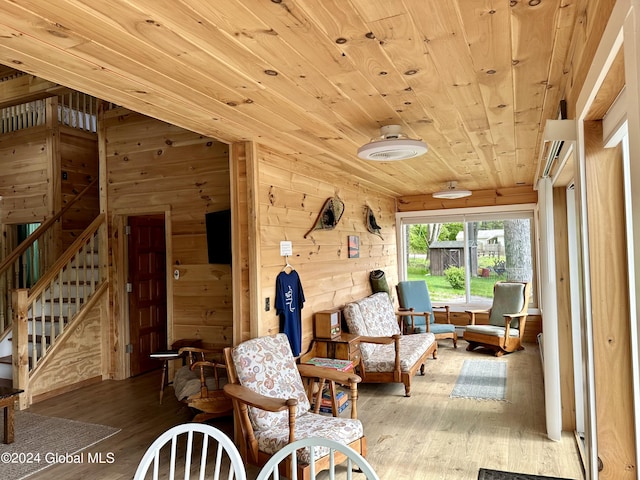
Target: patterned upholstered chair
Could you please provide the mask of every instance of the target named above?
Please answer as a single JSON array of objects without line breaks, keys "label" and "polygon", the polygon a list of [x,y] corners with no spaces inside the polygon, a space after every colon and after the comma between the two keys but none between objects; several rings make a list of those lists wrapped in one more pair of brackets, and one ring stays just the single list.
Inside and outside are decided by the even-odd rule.
[{"label": "patterned upholstered chair", "polygon": [[[494,294],[492,306],[489,310],[468,310],[467,312],[470,316],[470,324],[466,327],[463,338],[469,343],[466,350],[471,351],[479,347],[489,348],[495,352],[495,356],[501,356],[505,353],[509,353],[519,350],[523,350],[522,342],[527,318],[527,312],[530,296],[531,284],[527,282],[497,282],[494,286]],[[489,324],[477,324],[475,316],[479,313],[488,313],[489,319]]]},{"label": "patterned upholstered chair", "polygon": [[[448,305],[442,306],[436,306],[432,304],[426,282],[422,280],[415,281],[400,281],[396,287],[400,308],[405,311],[409,310],[412,314],[404,317],[404,329],[406,333],[421,333],[430,332],[434,334],[437,339],[452,339],[454,348],[457,348],[457,335],[454,325],[450,323],[450,308]],[[436,323],[435,319],[434,310],[444,310],[446,317],[446,323]]]},{"label": "patterned upholstered chair", "polygon": [[[271,456],[293,441],[314,436],[328,438],[349,446],[364,456],[366,452],[366,440],[361,422],[356,418],[357,384],[361,378],[353,373],[341,372],[333,369],[303,364],[296,364],[286,334],[278,334],[270,336],[259,337],[244,342],[233,348],[228,347],[224,351],[228,373],[228,382],[224,387],[225,393],[233,400],[236,425],[242,437],[236,439],[245,462],[262,468]],[[351,418],[331,417],[312,412],[309,397],[316,380],[331,380],[350,387],[351,407]],[[311,452],[308,447],[298,451],[297,460],[298,479],[309,478]],[[315,471],[329,468],[329,450],[324,447],[314,447]],[[287,476],[291,466],[290,461],[282,464],[282,473]],[[316,403],[319,407],[322,392],[318,390]]]},{"label": "patterned upholstered chair", "polygon": [[416,373],[424,374],[424,364],[429,356],[437,358],[437,343],[433,333],[421,333],[409,335],[402,335],[398,320],[389,296],[386,292],[380,292],[347,304],[342,312],[350,333],[357,334],[361,353],[361,360],[358,371],[364,383],[404,383],[406,397],[411,396],[411,382]]}]

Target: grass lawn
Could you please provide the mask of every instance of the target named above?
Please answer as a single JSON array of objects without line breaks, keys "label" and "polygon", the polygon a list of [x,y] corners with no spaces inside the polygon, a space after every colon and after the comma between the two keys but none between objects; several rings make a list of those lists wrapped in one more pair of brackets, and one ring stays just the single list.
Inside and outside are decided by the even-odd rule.
[{"label": "grass lawn", "polygon": [[[425,280],[427,284],[432,300],[439,301],[454,299],[464,297],[464,289],[455,289],[450,285],[445,276],[437,276],[425,275],[423,271],[410,271],[408,273],[408,280]],[[494,275],[488,277],[471,277],[471,297],[481,297],[491,299],[493,296],[493,289],[495,282],[501,278]]]}]

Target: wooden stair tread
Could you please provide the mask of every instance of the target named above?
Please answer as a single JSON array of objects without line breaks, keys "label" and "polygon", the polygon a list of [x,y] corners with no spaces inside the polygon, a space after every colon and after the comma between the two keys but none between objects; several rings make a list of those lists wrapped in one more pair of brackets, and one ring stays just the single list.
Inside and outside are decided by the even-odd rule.
[{"label": "wooden stair tread", "polygon": [[10,379],[0,378],[0,386],[3,387],[12,388],[13,386],[13,381]]},{"label": "wooden stair tread", "polygon": [[10,355],[6,356],[0,357],[0,364],[7,364],[11,365],[12,363],[12,357],[13,356]]}]

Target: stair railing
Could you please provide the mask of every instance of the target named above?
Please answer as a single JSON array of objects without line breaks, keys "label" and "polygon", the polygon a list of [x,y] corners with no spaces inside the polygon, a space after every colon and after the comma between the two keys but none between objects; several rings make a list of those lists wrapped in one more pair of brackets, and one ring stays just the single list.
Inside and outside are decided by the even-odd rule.
[{"label": "stair railing", "polygon": [[37,282],[31,289],[16,289],[13,293],[14,325],[12,335],[12,343],[14,363],[14,386],[24,389],[28,383],[29,372],[34,370],[64,332],[74,318],[89,301],[92,295],[102,283],[105,275],[98,259],[98,241],[104,227],[106,215],[103,213],[98,216]]},{"label": "stair railing", "polygon": [[[70,208],[97,184],[97,178],[92,181],[75,197],[56,214],[44,222],[27,238],[16,247],[0,264],[0,335],[12,325],[12,305],[10,292],[14,289],[28,287],[20,279],[24,279],[33,274],[35,267],[41,272],[47,267],[44,263],[44,259],[48,257],[47,252],[46,237],[45,236]],[[27,271],[30,266],[32,271]]]}]

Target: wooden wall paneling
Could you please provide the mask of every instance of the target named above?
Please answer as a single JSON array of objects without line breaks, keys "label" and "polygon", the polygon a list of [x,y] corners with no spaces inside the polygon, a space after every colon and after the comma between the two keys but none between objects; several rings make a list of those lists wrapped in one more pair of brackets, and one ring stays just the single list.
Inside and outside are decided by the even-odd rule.
[{"label": "wooden wall paneling", "polygon": [[129,357],[126,352],[126,346],[129,341],[128,316],[128,304],[125,291],[127,279],[127,268],[125,224],[126,218],[122,215],[108,215],[108,224],[109,236],[107,245],[110,252],[109,275],[109,298],[111,325],[111,350],[113,357],[112,363],[114,367],[113,375],[115,379],[120,380],[128,377],[129,367]]},{"label": "wooden wall paneling", "polygon": [[[58,117],[57,113],[58,105],[57,97],[51,97],[46,99],[46,124],[50,129],[50,133],[47,137],[48,171],[49,186],[47,194],[47,218],[51,217],[61,209],[61,164],[60,131],[58,125]],[[45,263],[46,267],[50,266],[59,256],[64,250],[62,235],[62,227],[61,222],[56,222],[48,231],[46,235],[45,246]]]},{"label": "wooden wall paneling", "polygon": [[234,345],[246,340],[252,337],[252,326],[257,323],[251,319],[258,319],[258,294],[255,286],[259,280],[258,275],[258,256],[256,228],[256,191],[255,184],[257,176],[253,169],[255,168],[255,143],[246,143],[234,143],[231,147],[231,156],[230,160],[232,193],[232,216],[233,220],[232,239],[234,256],[232,266],[233,294],[233,313]]},{"label": "wooden wall paneling", "polygon": [[602,127],[600,121],[584,122],[585,142],[585,186],[587,202],[586,217],[588,228],[593,335],[597,453],[603,467],[598,476],[601,480],[612,479],[636,479],[637,464],[633,418],[635,414],[634,409],[632,382],[631,329],[629,323],[630,304],[627,271],[622,155],[620,147],[606,150],[602,146]]},{"label": "wooden wall paneling", "polygon": [[[368,190],[351,182],[350,177],[329,175],[318,168],[313,158],[300,155],[290,157],[265,148],[259,151],[259,166],[260,182],[259,189],[261,265],[260,279],[262,283],[261,301],[269,297],[272,307],[270,311],[262,313],[261,334],[271,334],[280,331],[279,319],[273,307],[275,300],[275,282],[286,261],[280,254],[279,243],[282,239],[292,241],[293,253],[289,260],[300,276],[306,300],[302,313],[302,343],[303,351],[308,347],[313,337],[313,312],[341,306],[348,302],[372,294],[368,276],[372,270],[381,269],[385,271],[389,285],[393,289],[397,281],[397,267],[395,233],[395,199]],[[305,234],[314,224],[326,199],[336,195],[341,198],[345,206],[343,216],[334,230],[315,230],[304,239]],[[365,206],[371,207],[380,226],[383,239],[366,231]],[[360,242],[360,258],[348,258],[347,240],[349,235],[358,235]]]},{"label": "wooden wall paneling", "polygon": [[[569,301],[557,301],[558,339],[560,361],[561,395],[562,431],[575,431],[576,425],[575,394],[573,378],[574,374],[571,305]],[[553,188],[554,225],[555,245],[555,264],[557,299],[571,299],[569,276],[568,225],[567,210],[567,192],[565,187]]]},{"label": "wooden wall paneling", "polygon": [[[61,125],[59,126],[60,136],[61,178],[61,205],[63,206],[74,199],[98,174],[98,154],[97,135],[92,133]],[[73,208],[64,215],[62,221],[62,248],[66,249],[99,213],[98,186],[92,191],[86,193],[82,199],[74,204]]]},{"label": "wooden wall paneling", "polygon": [[48,201],[49,181],[48,152],[50,129],[45,126],[40,126],[7,134],[0,135],[0,160],[3,166],[0,176],[0,221],[4,224],[17,224],[43,221],[49,213]]},{"label": "wooden wall paneling", "polygon": [[110,231],[112,227],[112,219],[107,214],[107,177],[106,154],[106,140],[103,116],[105,102],[99,102],[97,112],[97,142],[98,164],[98,190],[99,212],[106,215],[105,225],[100,230],[98,241],[100,272],[103,279],[109,279],[109,285],[104,306],[102,310],[103,320],[103,342],[102,349],[104,353],[102,368],[108,378],[124,378],[124,366],[123,353],[118,353],[117,346],[122,350],[122,341],[118,338],[119,323],[124,318],[115,303],[115,285],[121,285],[112,273],[116,273],[115,269],[111,270],[112,265],[115,265],[116,257],[114,252],[118,252],[117,242],[113,243],[112,248],[109,248]]},{"label": "wooden wall paneling", "polygon": [[[212,346],[231,345],[232,339],[233,304],[231,293],[231,268],[227,265],[204,265],[180,265],[171,267],[180,272],[180,280],[171,282],[173,287],[173,298],[174,314],[173,326],[176,335],[171,339],[188,338],[202,338],[203,342]],[[216,332],[213,335],[206,332]]]},{"label": "wooden wall paneling", "polygon": [[[175,336],[174,320],[175,316],[175,291],[174,274],[173,262],[174,254],[173,211],[169,208],[164,208],[165,224],[165,247],[166,255],[165,259],[166,285],[166,306],[167,328],[166,332],[167,338],[167,347],[170,347],[174,339],[183,338],[193,338],[191,337],[179,337]],[[173,376],[175,365],[171,365],[172,370],[170,372]]]},{"label": "wooden wall paneling", "polygon": [[[228,266],[208,265],[205,219],[205,213],[230,208],[229,151],[227,146],[210,138],[118,108],[103,113],[104,120],[106,189],[110,214],[123,216],[165,212],[168,224],[167,252],[168,256],[168,320],[177,324],[169,326],[170,335],[169,344],[179,338],[200,338],[205,345],[231,345],[230,321],[226,315],[210,315],[212,311],[226,312],[232,302],[232,289]],[[175,269],[180,274],[177,280],[173,275]]]},{"label": "wooden wall paneling", "polygon": [[200,264],[204,264],[208,262],[207,237],[205,233],[200,233],[196,234],[183,234],[178,236],[174,239],[173,250],[173,255],[177,258],[185,259],[186,263]]},{"label": "wooden wall paneling", "polygon": [[574,50],[570,53],[571,62],[567,65],[569,69],[569,79],[566,83],[564,97],[567,101],[568,118],[576,118],[575,106],[590,67],[616,0],[579,0],[576,4],[578,11],[578,15],[582,20],[577,23],[573,35]]},{"label": "wooden wall paneling", "polygon": [[[260,226],[263,218],[259,213],[259,188],[261,171],[259,173],[259,146],[254,142],[245,142],[242,146],[234,144],[235,152],[234,156],[238,161],[233,164],[238,167],[237,173],[240,178],[233,180],[238,182],[238,194],[243,193],[242,185],[244,188],[244,194],[238,198],[245,198],[245,204],[234,217],[239,222],[239,229],[244,226],[244,215],[247,219],[245,230],[247,242],[246,248],[241,248],[242,256],[246,252],[247,264],[245,268],[244,256],[239,259],[244,271],[246,267],[248,296],[248,305],[242,308],[241,313],[246,315],[246,320],[241,323],[242,332],[239,338],[233,339],[240,341],[246,337],[251,338],[258,336],[264,331],[262,327],[263,311],[264,305],[260,303],[264,297],[260,297],[262,281],[260,273],[262,269],[262,237],[260,233]],[[245,286],[243,270],[243,277],[242,288]],[[246,181],[243,186],[242,180],[246,176]]]},{"label": "wooden wall paneling", "polygon": [[538,201],[537,193],[532,186],[524,186],[490,190],[473,191],[472,196],[451,200],[433,198],[431,194],[406,196],[398,198],[398,211],[402,212],[443,209],[508,205],[534,203]]}]

